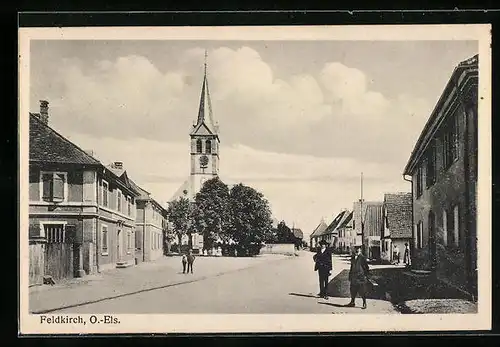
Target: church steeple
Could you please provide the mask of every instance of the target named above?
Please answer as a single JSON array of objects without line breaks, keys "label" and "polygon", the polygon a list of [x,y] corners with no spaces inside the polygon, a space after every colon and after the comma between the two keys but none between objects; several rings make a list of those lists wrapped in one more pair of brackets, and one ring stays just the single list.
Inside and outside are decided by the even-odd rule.
[{"label": "church steeple", "polygon": [[201,134],[207,134],[207,129],[209,134],[218,135],[218,125],[214,123],[213,116],[212,107],[208,83],[207,74],[207,51],[205,50],[204,72],[204,76],[203,80],[198,113],[197,121],[192,130],[191,135]]}]

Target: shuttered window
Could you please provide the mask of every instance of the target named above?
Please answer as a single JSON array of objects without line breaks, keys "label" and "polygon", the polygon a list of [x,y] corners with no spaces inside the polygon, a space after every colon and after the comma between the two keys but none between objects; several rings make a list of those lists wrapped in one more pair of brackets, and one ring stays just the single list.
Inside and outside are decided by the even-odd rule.
[{"label": "shuttered window", "polygon": [[52,172],[46,172],[41,174],[42,188],[42,199],[45,201],[49,201],[60,202],[65,200],[66,193],[66,189],[67,177],[66,173]]}]

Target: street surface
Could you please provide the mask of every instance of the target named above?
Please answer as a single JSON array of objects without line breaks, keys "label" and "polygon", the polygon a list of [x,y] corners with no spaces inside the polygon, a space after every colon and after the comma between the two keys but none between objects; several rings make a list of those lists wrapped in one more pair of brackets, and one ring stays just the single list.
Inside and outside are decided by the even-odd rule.
[{"label": "street surface", "polygon": [[[175,274],[180,277],[193,278],[192,282],[146,291],[111,299],[56,311],[52,313],[109,313],[136,314],[147,313],[156,314],[179,313],[201,313],[224,314],[234,313],[277,314],[318,313],[397,313],[389,301],[369,299],[367,310],[361,310],[361,298],[357,302],[357,307],[353,308],[342,307],[349,301],[348,283],[346,277],[349,264],[345,259],[334,257],[334,267],[328,291],[330,296],[329,300],[317,298],[318,286],[317,273],[313,271],[314,264],[312,260],[313,252],[302,251],[296,257],[284,257],[271,261],[261,261],[256,265],[224,273],[201,277],[199,272],[204,271],[203,262],[211,261],[213,266],[217,261],[224,262],[239,261],[234,258],[224,258],[212,259],[200,257],[196,259],[194,270],[195,274]],[[128,281],[135,281],[132,276]]]}]

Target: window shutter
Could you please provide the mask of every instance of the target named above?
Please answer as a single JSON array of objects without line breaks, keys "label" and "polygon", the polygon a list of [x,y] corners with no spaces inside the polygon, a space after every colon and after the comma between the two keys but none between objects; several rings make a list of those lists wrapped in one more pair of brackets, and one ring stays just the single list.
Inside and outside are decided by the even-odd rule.
[{"label": "window shutter", "polygon": [[65,185],[64,175],[60,174],[55,174],[53,178],[53,198],[59,200],[64,200],[64,183]]},{"label": "window shutter", "polygon": [[68,243],[82,243],[81,237],[78,237],[76,230],[76,225],[71,224],[70,226],[69,224],[65,226],[65,242]]},{"label": "window shutter", "polygon": [[51,200],[52,196],[52,181],[53,175],[51,174],[43,174],[42,177],[43,190],[43,194],[42,196],[44,200]]}]

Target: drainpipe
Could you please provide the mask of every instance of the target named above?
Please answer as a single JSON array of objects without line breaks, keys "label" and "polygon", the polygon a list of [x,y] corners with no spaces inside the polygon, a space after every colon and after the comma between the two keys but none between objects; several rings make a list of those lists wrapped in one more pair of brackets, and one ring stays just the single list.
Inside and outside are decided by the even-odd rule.
[{"label": "drainpipe", "polygon": [[455,82],[455,86],[457,90],[458,99],[465,116],[464,133],[464,174],[465,196],[465,208],[464,208],[467,233],[465,236],[465,253],[466,265],[467,283],[467,287],[473,296],[475,296],[472,287],[472,274],[474,270],[472,267],[472,234],[471,236],[472,225],[470,219],[470,183],[469,178],[470,166],[468,154],[469,149],[469,117],[462,92],[459,87],[457,79]]},{"label": "drainpipe", "polygon": [[414,230],[414,224],[415,226],[414,219],[414,196],[413,181],[406,178],[407,174],[403,174],[403,180],[404,180],[411,183],[411,196],[412,194],[411,203],[411,208],[412,226],[411,224],[412,237],[410,241],[410,252],[409,256],[410,260],[410,267],[412,267],[413,263],[413,257],[415,245],[414,244],[415,237]]},{"label": "drainpipe", "polygon": [[100,241],[99,232],[99,210],[100,212],[99,206],[100,202],[99,193],[99,185],[97,171],[96,169],[96,210],[97,214],[96,221],[96,252],[95,250],[96,261],[97,273],[100,273],[99,258]]},{"label": "drainpipe", "polygon": [[143,262],[145,262],[145,243],[146,225],[146,211],[147,201],[145,201],[143,211],[143,229],[142,242],[143,242],[142,246],[143,258]]}]

